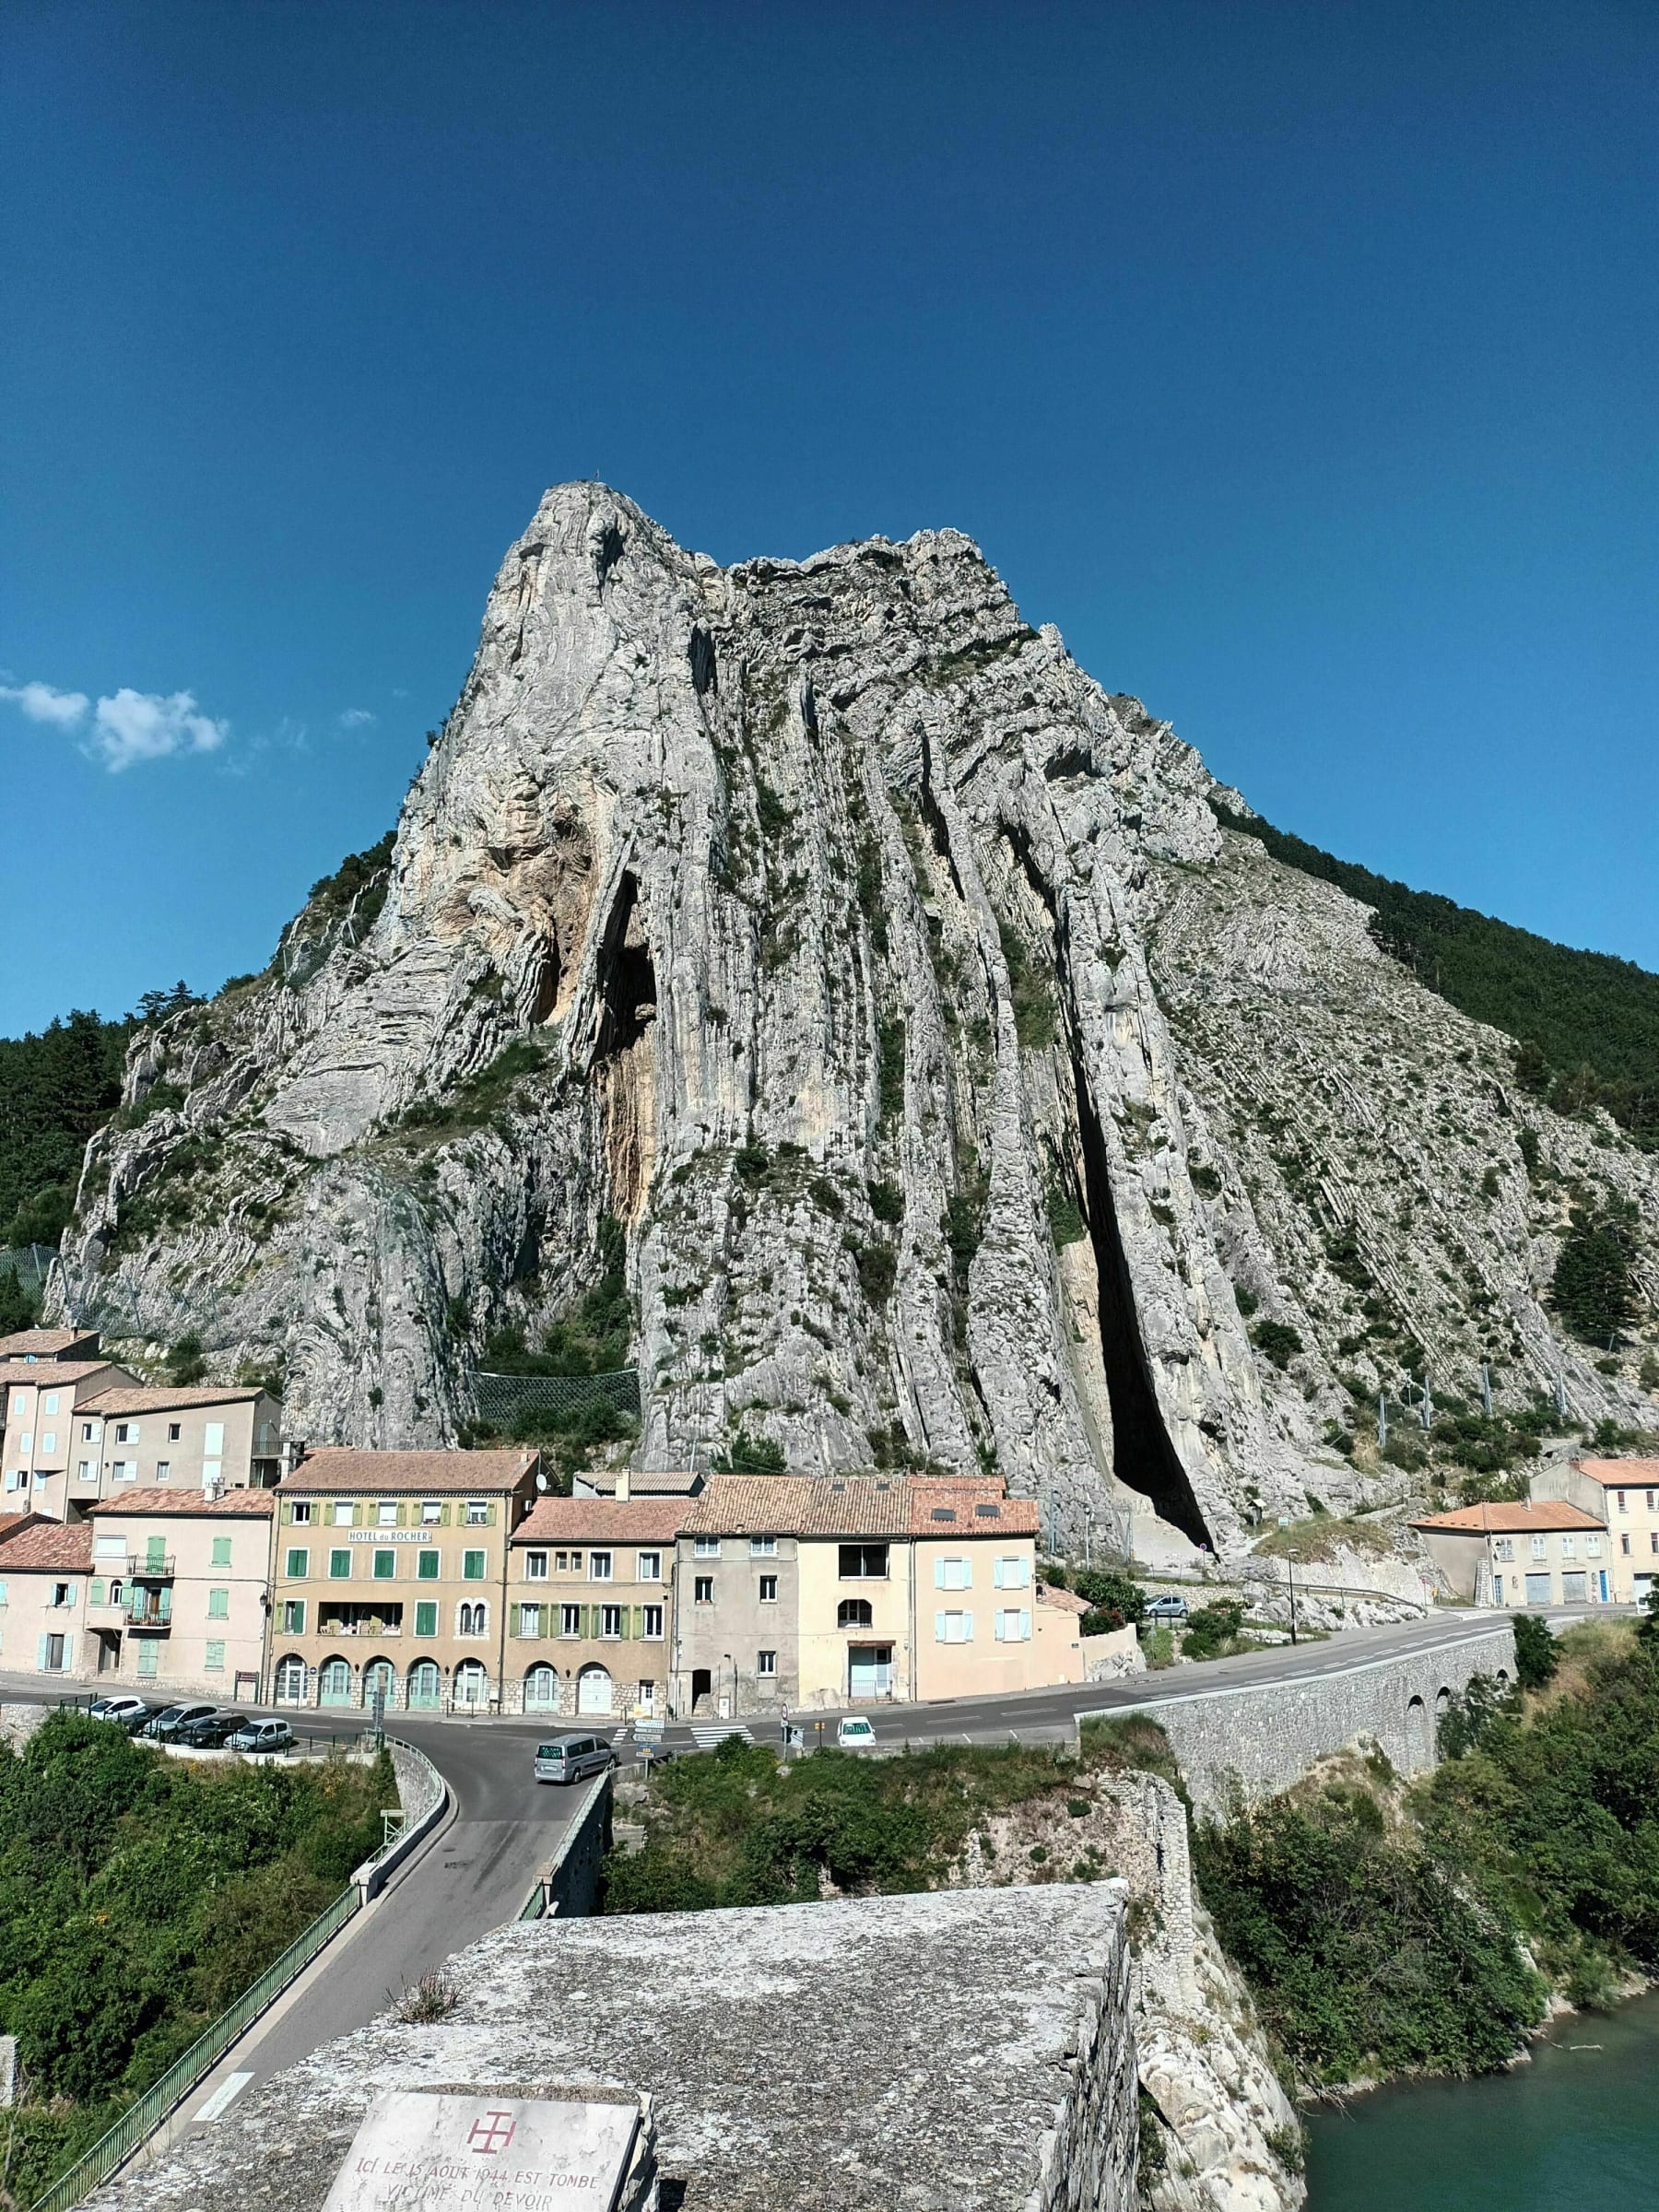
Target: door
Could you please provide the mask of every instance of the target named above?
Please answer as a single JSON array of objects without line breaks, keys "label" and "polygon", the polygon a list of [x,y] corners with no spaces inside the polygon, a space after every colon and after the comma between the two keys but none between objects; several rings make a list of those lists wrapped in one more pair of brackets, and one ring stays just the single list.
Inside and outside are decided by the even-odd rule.
[{"label": "door", "polygon": [[887,1695],[890,1691],[892,1677],[892,1649],[890,1645],[853,1645],[849,1648],[849,1691],[853,1700]]},{"label": "door", "polygon": [[1598,1602],[1605,1604],[1609,1601],[1608,1573],[1606,1570],[1599,1570],[1596,1575]]},{"label": "door", "polygon": [[394,1667],[389,1660],[376,1659],[364,1669],[362,1683],[362,1701],[365,1707],[371,1706],[377,1695],[383,1697],[386,1706],[394,1705],[395,1689]]},{"label": "door", "polygon": [[303,1701],[305,1680],[305,1663],[300,1656],[289,1654],[279,1663],[276,1674],[274,1692],[275,1702],[299,1706]]},{"label": "door", "polygon": [[691,1675],[691,1693],[693,1711],[697,1710],[700,1700],[711,1698],[712,1686],[712,1670],[705,1668],[693,1668]]},{"label": "door", "polygon": [[482,1664],[476,1660],[466,1660],[457,1667],[453,1677],[453,1702],[455,1707],[470,1710],[480,1708],[488,1702],[488,1680]]},{"label": "door", "polygon": [[411,1710],[437,1710],[441,1702],[441,1676],[437,1662],[428,1659],[417,1663],[409,1671],[407,1678],[407,1702]]},{"label": "door", "polygon": [[319,1672],[319,1703],[324,1706],[346,1706],[351,1702],[350,1665],[343,1658],[335,1657],[325,1661]]},{"label": "door", "polygon": [[524,1702],[526,1711],[550,1711],[556,1709],[558,1702],[558,1675],[550,1665],[542,1664],[532,1667],[524,1678]]},{"label": "door", "polygon": [[1551,1575],[1547,1571],[1542,1573],[1528,1573],[1525,1578],[1526,1593],[1526,1605],[1531,1606],[1543,1606],[1551,1603]]},{"label": "door", "polygon": [[582,1668],[578,1677],[577,1711],[581,1715],[609,1714],[612,1711],[612,1679],[606,1668],[595,1663]]},{"label": "door", "polygon": [[1587,1581],[1586,1572],[1583,1571],[1563,1570],[1562,1577],[1563,1602],[1567,1604],[1583,1604],[1587,1602]]}]

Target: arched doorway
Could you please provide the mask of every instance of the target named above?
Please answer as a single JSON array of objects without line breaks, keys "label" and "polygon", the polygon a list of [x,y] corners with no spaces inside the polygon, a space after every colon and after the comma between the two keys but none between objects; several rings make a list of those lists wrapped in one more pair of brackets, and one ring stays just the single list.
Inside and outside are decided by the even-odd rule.
[{"label": "arched doorway", "polygon": [[452,1704],[455,1709],[475,1710],[487,1706],[488,1696],[488,1677],[481,1662],[470,1659],[461,1663],[454,1671],[452,1688]]},{"label": "arched doorway", "polygon": [[528,1712],[546,1712],[557,1710],[559,1701],[559,1678],[556,1669],[548,1664],[539,1664],[530,1668],[525,1675],[524,1686],[524,1709]]},{"label": "arched doorway", "polygon": [[274,1688],[274,1702],[296,1706],[303,1704],[306,1669],[304,1660],[297,1655],[288,1655],[279,1662],[276,1670]]},{"label": "arched doorway", "polygon": [[577,1712],[582,1715],[609,1715],[613,1709],[613,1682],[608,1670],[595,1662],[585,1666],[579,1673],[577,1683]]},{"label": "arched doorway", "polygon": [[322,1706],[346,1706],[351,1702],[351,1667],[343,1657],[332,1657],[324,1662],[318,1673],[319,1701]]},{"label": "arched doorway", "polygon": [[430,1659],[423,1659],[409,1668],[406,1683],[406,1700],[410,1710],[438,1710],[441,1700],[441,1679],[437,1663]]},{"label": "arched doorway", "polygon": [[394,1666],[388,1659],[379,1658],[370,1663],[363,1670],[361,1688],[361,1701],[365,1707],[371,1705],[377,1694],[382,1696],[387,1708],[394,1707],[396,1684]]}]

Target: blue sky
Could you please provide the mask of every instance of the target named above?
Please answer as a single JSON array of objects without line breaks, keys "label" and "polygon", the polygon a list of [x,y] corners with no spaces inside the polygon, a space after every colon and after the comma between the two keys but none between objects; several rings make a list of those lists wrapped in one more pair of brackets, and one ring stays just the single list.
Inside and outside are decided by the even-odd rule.
[{"label": "blue sky", "polygon": [[490,576],[548,482],[597,475],[722,560],[950,523],[978,537],[1032,621],[1056,620],[1083,665],[1169,718],[1272,819],[1346,855],[1552,935],[1659,966],[1655,745],[1655,13],[1648,0],[1080,5],[557,5],[11,0],[0,16],[0,177],[6,342],[0,349],[0,772],[12,859],[0,947],[0,1034],[85,1004],[112,1012],[181,974],[200,989],[262,963],[312,879],[383,831],[465,671]]}]

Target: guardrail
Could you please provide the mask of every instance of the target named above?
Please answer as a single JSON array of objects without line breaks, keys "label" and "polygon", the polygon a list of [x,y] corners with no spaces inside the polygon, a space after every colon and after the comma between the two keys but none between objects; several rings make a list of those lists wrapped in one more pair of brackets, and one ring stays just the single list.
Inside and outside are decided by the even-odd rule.
[{"label": "guardrail", "polygon": [[[560,1910],[560,1891],[568,1888],[567,1873],[580,1882],[588,1875],[596,1888],[597,1865],[608,1830],[610,1794],[614,1770],[608,1770],[595,1778],[566,1830],[544,1874],[534,1883],[517,1917],[521,1921],[538,1920]],[[569,1864],[579,1848],[593,1859],[592,1866],[571,1868]],[[594,1852],[594,1838],[587,1832],[596,1815],[599,1822],[598,1853]],[[591,1902],[578,1917],[592,1911]]]},{"label": "guardrail", "polygon": [[194,2088],[241,2035],[296,1978],[339,1929],[359,1910],[364,1898],[353,1882],[182,2054],[69,2170],[35,2200],[29,2212],[66,2212],[115,2171]]},{"label": "guardrail", "polygon": [[435,1802],[416,1822],[406,1824],[353,1874],[351,1878],[365,1902],[378,1895],[391,1873],[437,1825],[449,1806],[449,1790],[440,1772],[423,1752],[401,1739],[386,1739],[424,1769],[430,1783],[436,1785]]}]

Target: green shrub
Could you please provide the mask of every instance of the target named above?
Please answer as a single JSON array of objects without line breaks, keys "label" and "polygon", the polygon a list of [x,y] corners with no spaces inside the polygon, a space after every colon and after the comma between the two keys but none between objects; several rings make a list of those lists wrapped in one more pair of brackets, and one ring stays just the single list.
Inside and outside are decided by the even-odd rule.
[{"label": "green shrub", "polygon": [[1599,1211],[1578,1205],[1571,1209],[1569,1231],[1562,1241],[1552,1279],[1552,1297],[1565,1324],[1579,1340],[1594,1344],[1615,1341],[1632,1324],[1636,1308],[1634,1265],[1638,1243],[1636,1210],[1631,1202],[1610,1200]]},{"label": "green shrub", "polygon": [[737,1473],[779,1474],[784,1472],[785,1461],[782,1448],[771,1439],[751,1434],[745,1426],[739,1426],[729,1441],[724,1452],[715,1453],[712,1464],[716,1471]]},{"label": "green shrub", "polygon": [[1224,1648],[1235,1642],[1241,1631],[1245,1607],[1241,1601],[1225,1598],[1191,1611],[1187,1617],[1182,1640],[1182,1655],[1197,1661],[1221,1655]]},{"label": "green shrub", "polygon": [[905,1208],[904,1195],[901,1190],[889,1182],[873,1181],[865,1184],[873,1215],[879,1221],[894,1226],[902,1221]]},{"label": "green shrub", "polygon": [[1086,1239],[1088,1233],[1087,1221],[1077,1201],[1062,1185],[1051,1184],[1045,1194],[1045,1206],[1053,1240],[1058,1250]]},{"label": "green shrub", "polygon": [[1041,1049],[1053,1044],[1056,1033],[1056,1018],[1053,995],[1045,979],[1032,967],[1022,940],[1010,924],[999,923],[999,934],[1009,979],[1018,1042],[1030,1049]]},{"label": "green shrub", "polygon": [[207,1372],[201,1336],[196,1331],[191,1331],[181,1336],[171,1347],[168,1358],[170,1379],[175,1386],[185,1387],[202,1381]]},{"label": "green shrub", "polygon": [[1288,1368],[1289,1359],[1303,1350],[1303,1342],[1294,1326],[1273,1320],[1264,1320],[1256,1324],[1251,1332],[1253,1341],[1269,1361],[1281,1371]]},{"label": "green shrub", "polygon": [[1518,1680],[1524,1690],[1538,1690],[1549,1685],[1559,1666],[1560,1652],[1558,1641],[1544,1619],[1529,1614],[1512,1615]]}]

